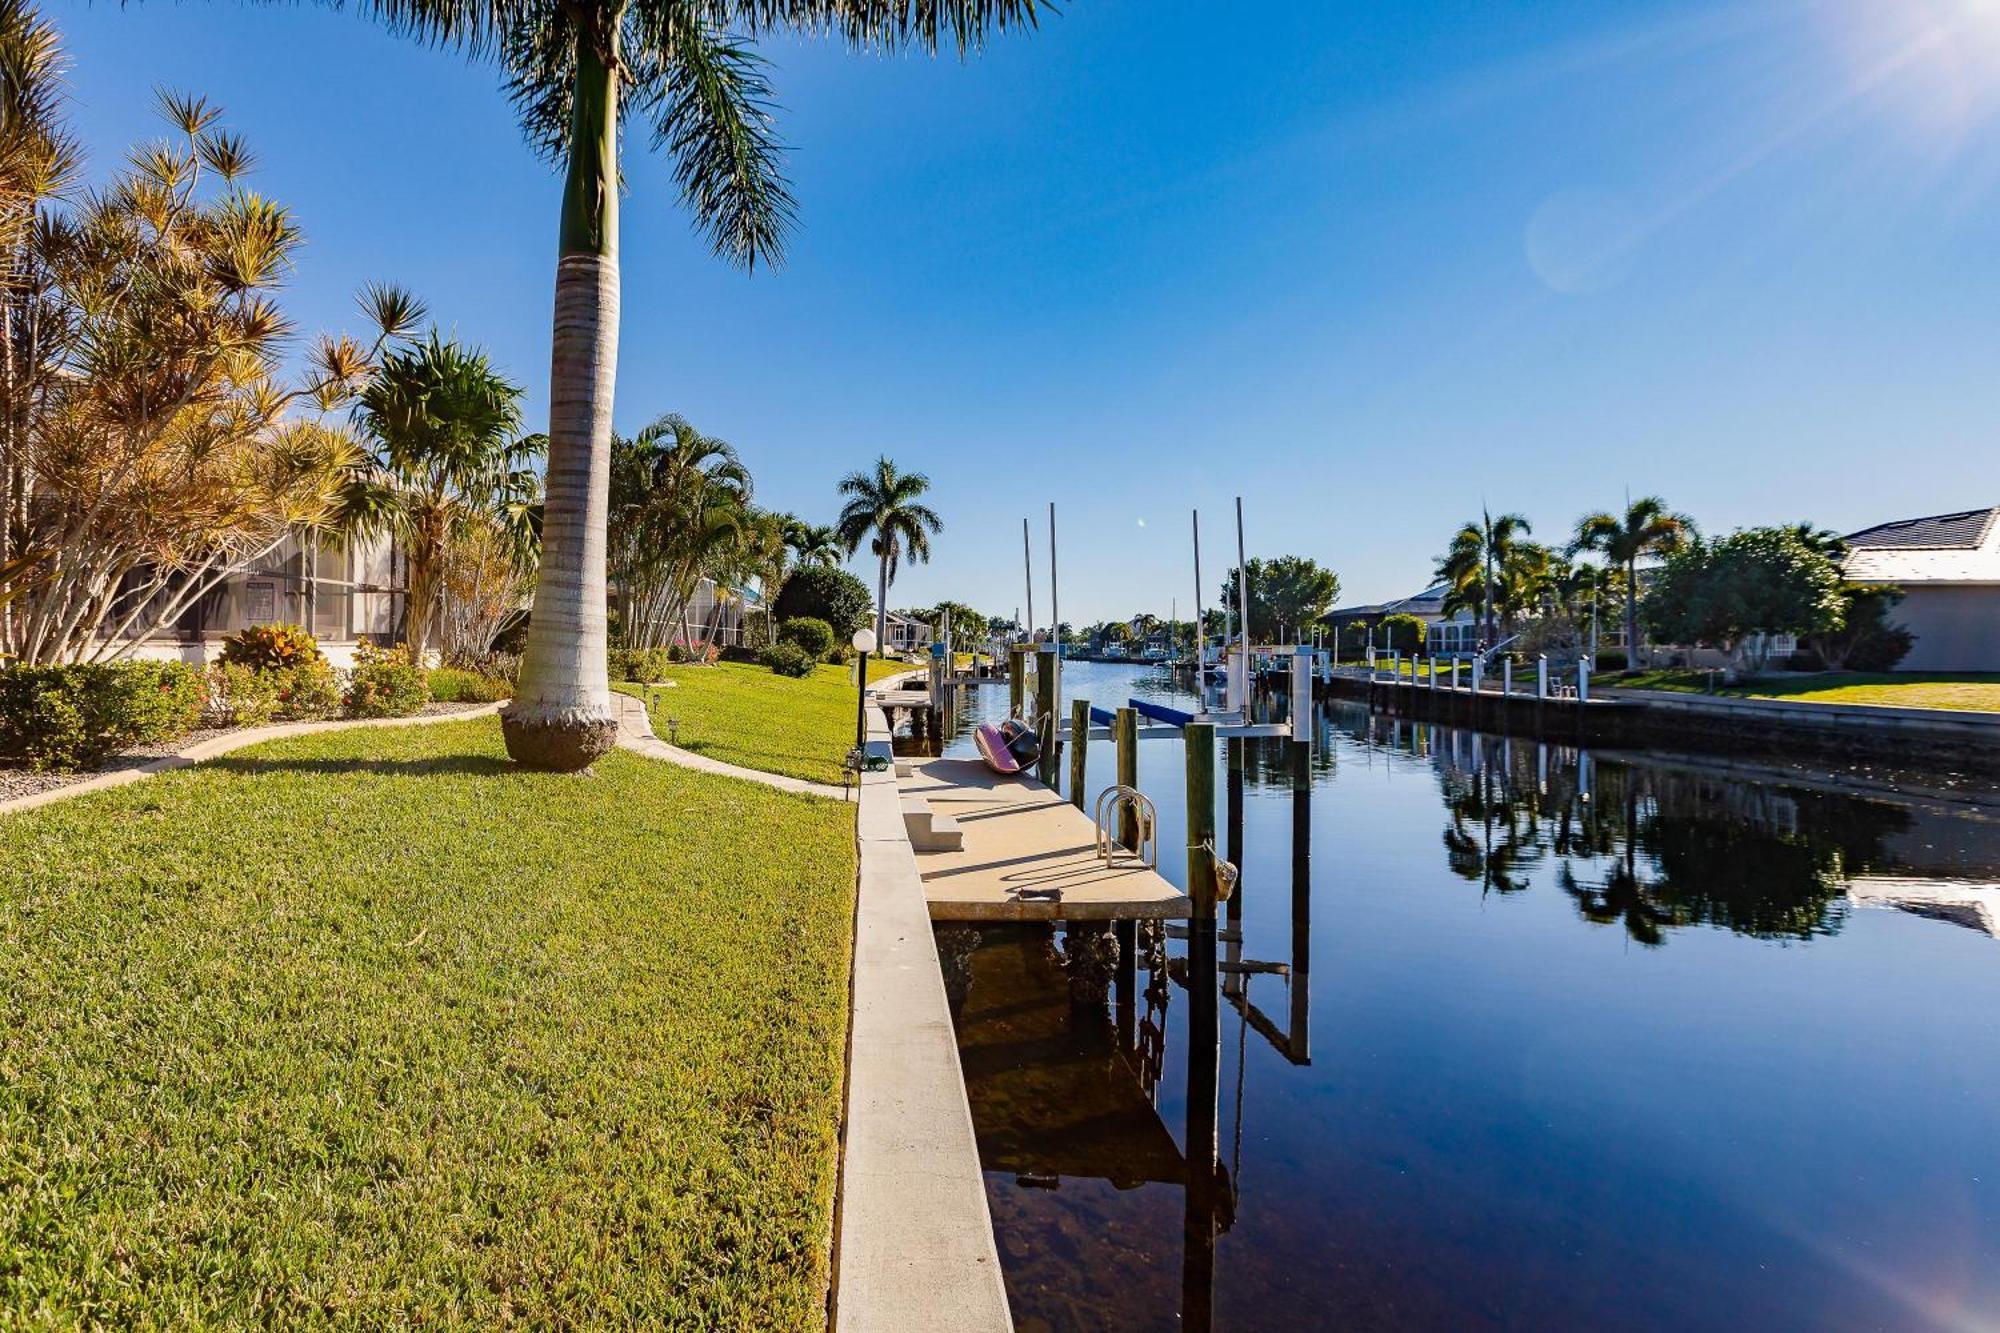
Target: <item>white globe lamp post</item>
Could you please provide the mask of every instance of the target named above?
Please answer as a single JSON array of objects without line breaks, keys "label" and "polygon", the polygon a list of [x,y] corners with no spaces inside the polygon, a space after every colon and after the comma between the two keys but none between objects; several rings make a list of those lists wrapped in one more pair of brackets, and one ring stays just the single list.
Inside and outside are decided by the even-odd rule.
[{"label": "white globe lamp post", "polygon": [[868,657],[878,646],[876,637],[872,630],[864,626],[852,634],[850,642],[858,654],[857,681],[857,717],[856,748],[865,748],[865,705],[867,676],[866,672]]}]

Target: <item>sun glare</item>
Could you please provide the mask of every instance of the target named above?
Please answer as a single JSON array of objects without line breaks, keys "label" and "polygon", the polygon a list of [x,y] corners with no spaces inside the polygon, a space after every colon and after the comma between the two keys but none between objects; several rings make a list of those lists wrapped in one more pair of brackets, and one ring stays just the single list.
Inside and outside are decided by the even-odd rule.
[{"label": "sun glare", "polygon": [[1834,35],[1847,69],[1852,95],[1875,104],[1916,131],[1953,142],[2000,112],[2000,0],[1856,0],[1829,10],[1836,15]]}]

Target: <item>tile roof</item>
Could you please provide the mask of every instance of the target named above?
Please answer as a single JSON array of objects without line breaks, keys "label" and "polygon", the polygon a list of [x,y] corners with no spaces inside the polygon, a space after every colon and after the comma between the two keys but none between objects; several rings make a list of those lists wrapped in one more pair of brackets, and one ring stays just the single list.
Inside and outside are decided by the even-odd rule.
[{"label": "tile roof", "polygon": [[1847,537],[1850,549],[1843,568],[1847,578],[1860,582],[1912,586],[1924,584],[2000,584],[2000,508],[1988,508],[1882,524]]},{"label": "tile roof", "polygon": [[1846,536],[1847,545],[1856,549],[1976,549],[1982,546],[1992,528],[2000,507],[1988,507],[1967,511],[1884,523]]}]

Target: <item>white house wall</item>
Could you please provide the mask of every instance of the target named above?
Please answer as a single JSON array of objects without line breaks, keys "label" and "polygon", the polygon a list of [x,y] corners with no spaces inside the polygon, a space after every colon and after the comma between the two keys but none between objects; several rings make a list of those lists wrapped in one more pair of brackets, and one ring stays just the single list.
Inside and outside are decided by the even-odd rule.
[{"label": "white house wall", "polygon": [[1905,587],[1905,598],[1889,614],[1917,636],[1915,644],[1897,669],[1909,671],[2000,671],[2000,585],[1941,585]]}]

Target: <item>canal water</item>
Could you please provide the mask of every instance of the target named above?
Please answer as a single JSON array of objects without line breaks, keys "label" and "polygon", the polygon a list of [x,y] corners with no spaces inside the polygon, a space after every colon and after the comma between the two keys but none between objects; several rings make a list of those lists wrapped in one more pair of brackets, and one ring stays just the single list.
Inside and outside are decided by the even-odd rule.
[{"label": "canal water", "polygon": [[[1307,785],[1295,790],[1288,741],[1242,742],[1240,784],[1218,743],[1218,821],[1243,878],[1224,915],[1218,970],[1189,969],[1183,939],[1163,938],[1130,1006],[1072,1010],[1054,939],[1026,928],[940,933],[956,992],[959,1040],[1009,1296],[1022,1330],[1208,1328],[1993,1329],[2000,1321],[2000,918],[1979,886],[2000,884],[2000,807],[1969,783],[1925,797],[1824,788],[1753,763],[1574,748],[1369,716],[1359,705],[1320,704]],[[1151,739],[1140,744],[1140,786],[1158,802],[1163,873],[1184,879],[1183,746]],[[1112,708],[1135,696],[1189,708],[1194,696],[1146,667],[1068,663],[1064,694]],[[1005,712],[1005,689],[968,690],[948,753],[970,754],[969,724]],[[1105,741],[1089,753],[1090,794],[1113,780],[1113,753]]]}]

